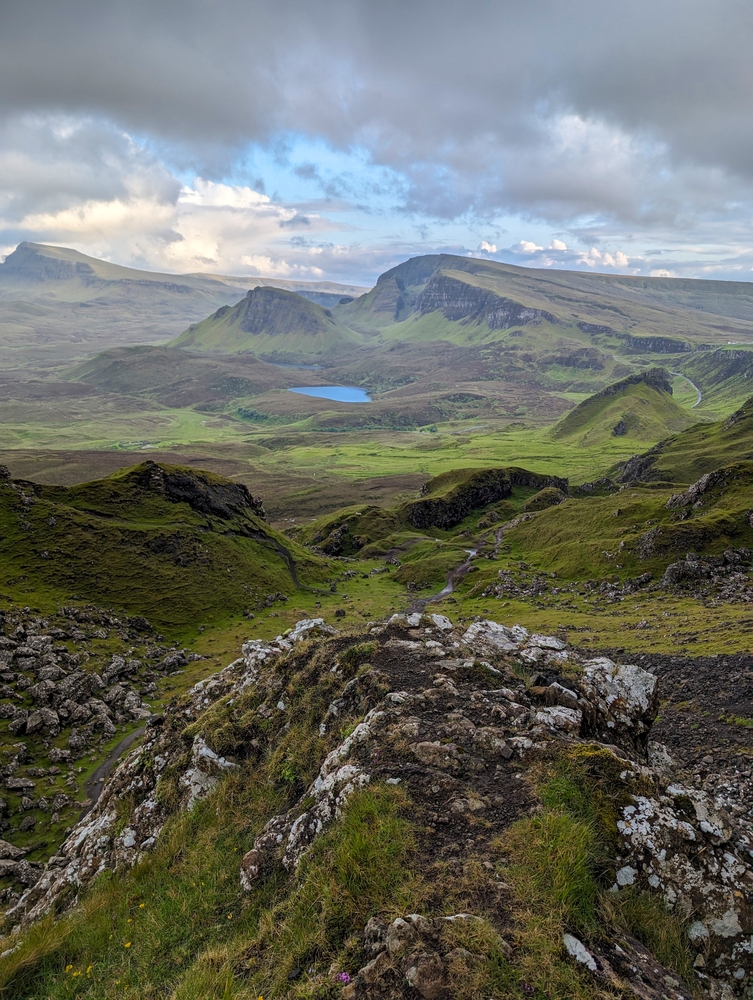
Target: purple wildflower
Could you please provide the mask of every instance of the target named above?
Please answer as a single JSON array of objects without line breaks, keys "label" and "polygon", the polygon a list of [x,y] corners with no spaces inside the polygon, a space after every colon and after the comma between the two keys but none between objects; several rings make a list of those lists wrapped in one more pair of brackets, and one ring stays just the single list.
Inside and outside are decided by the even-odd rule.
[{"label": "purple wildflower", "polygon": [[336,977],[339,981],[345,984],[350,983],[351,979],[350,975],[346,972],[341,972]]}]

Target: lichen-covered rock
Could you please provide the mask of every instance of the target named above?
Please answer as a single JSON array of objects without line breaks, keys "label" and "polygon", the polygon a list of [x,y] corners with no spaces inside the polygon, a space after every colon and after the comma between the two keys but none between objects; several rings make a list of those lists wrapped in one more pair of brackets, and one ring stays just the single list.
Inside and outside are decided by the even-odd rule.
[{"label": "lichen-covered rock", "polygon": [[690,939],[699,954],[695,963],[715,977],[731,982],[742,991],[748,991],[753,984],[753,910],[749,901],[753,898],[752,841],[747,833],[739,828],[720,805],[703,791],[669,784],[660,795],[653,797],[638,795],[623,810],[617,825],[621,840],[621,864],[616,873],[615,891],[633,884],[661,894],[672,909],[685,919],[692,920]]},{"label": "lichen-covered rock", "polygon": [[622,737],[633,743],[637,749],[643,750],[647,742],[649,732],[658,710],[658,681],[656,677],[640,667],[630,664],[618,665],[606,657],[600,657],[585,661],[578,683],[584,695],[597,708],[599,725],[612,733],[616,743]]},{"label": "lichen-covered rock", "polygon": [[[602,762],[619,806],[614,892],[637,885],[664,897],[689,923],[706,997],[750,997],[753,966],[748,898],[753,897],[748,820],[711,795],[677,779],[671,758],[653,748],[647,765],[646,744],[658,703],[657,678],[640,667],[601,657],[581,662],[561,639],[482,619],[459,631],[447,617],[417,612],[370,625],[366,636],[338,635],[320,619],[307,619],[274,640],[245,642],[240,658],[204,681],[147,725],[143,744],[117,767],[91,812],[76,826],[62,848],[9,910],[9,920],[25,923],[74,898],[101,871],[131,866],[155,845],[172,811],[190,808],[240,766],[256,766],[292,728],[302,697],[291,677],[317,677],[329,693],[309,725],[322,750],[304,781],[292,786],[285,810],[270,818],[249,844],[238,871],[242,888],[249,892],[279,866],[291,874],[358,789],[383,785],[404,787],[413,823],[449,871],[463,867],[469,853],[495,858],[493,844],[509,825],[542,807],[536,789],[543,767],[581,754]],[[452,921],[480,919],[471,913],[446,916],[411,914],[390,921],[370,920],[364,935],[365,963],[342,992],[355,1000],[392,996],[398,988],[428,1000],[450,998],[458,978],[482,960],[446,932]],[[687,1000],[686,988],[628,934],[613,939],[563,942],[563,962],[572,960],[610,989],[629,988],[645,1000]],[[492,874],[496,866],[489,860],[488,911],[503,912],[507,887]],[[102,719],[107,700],[88,697],[93,719]],[[213,744],[213,725],[228,741]],[[135,804],[126,817],[121,814],[124,800]],[[496,947],[505,954],[510,945],[501,938]],[[23,859],[10,856],[1,862],[18,865]]]}]

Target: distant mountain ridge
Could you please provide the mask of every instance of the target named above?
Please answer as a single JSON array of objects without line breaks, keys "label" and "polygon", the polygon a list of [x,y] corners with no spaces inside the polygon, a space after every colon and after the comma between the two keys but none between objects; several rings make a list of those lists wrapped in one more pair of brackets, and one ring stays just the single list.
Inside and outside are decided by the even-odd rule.
[{"label": "distant mountain ridge", "polygon": [[79,280],[86,281],[135,281],[140,283],[181,286],[187,289],[203,287],[214,289],[219,285],[245,289],[266,285],[295,291],[304,296],[326,296],[333,302],[343,297],[365,292],[362,286],[325,281],[308,281],[250,276],[231,276],[206,272],[168,273],[139,269],[116,264],[86,255],[73,249],[26,242],[19,244],[0,266],[0,297],[20,283],[31,285],[38,282]]},{"label": "distant mountain ridge", "polygon": [[440,313],[445,321],[487,327],[486,337],[493,331],[543,324],[569,331],[569,335],[580,340],[583,334],[596,341],[612,342],[618,348],[647,353],[683,353],[702,341],[721,346],[731,334],[753,337],[753,283],[687,279],[650,278],[521,267],[487,260],[444,254],[413,258],[383,273],[372,290],[337,310],[343,321],[363,331],[397,326],[402,337],[429,339],[425,318]]},{"label": "distant mountain ridge", "polygon": [[190,324],[198,322],[223,305],[230,305],[252,288],[263,284],[294,291],[315,302],[329,306],[342,298],[360,295],[365,289],[356,285],[202,273],[168,274],[125,267],[88,256],[73,249],[23,242],[0,265],[0,352],[9,349],[13,366],[58,363],[81,359],[108,348],[166,341],[180,334]]}]

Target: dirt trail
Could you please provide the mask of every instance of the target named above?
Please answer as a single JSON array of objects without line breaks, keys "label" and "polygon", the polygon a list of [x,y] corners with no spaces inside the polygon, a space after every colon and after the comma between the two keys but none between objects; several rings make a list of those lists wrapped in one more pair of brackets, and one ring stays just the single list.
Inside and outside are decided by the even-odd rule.
[{"label": "dirt trail", "polygon": [[449,572],[446,579],[446,583],[443,589],[435,594],[425,598],[421,598],[413,602],[410,607],[410,612],[421,611],[430,603],[437,601],[451,594],[454,590],[456,582],[459,582],[469,569],[472,561],[478,552],[478,546],[477,548],[465,550],[467,553],[467,558],[459,565]]},{"label": "dirt trail", "polygon": [[81,817],[85,816],[91,809],[99,797],[105,781],[109,774],[125,751],[138,739],[144,734],[146,726],[143,725],[126,736],[111,750],[107,758],[99,765],[85,784],[86,798],[91,801],[82,812]]}]

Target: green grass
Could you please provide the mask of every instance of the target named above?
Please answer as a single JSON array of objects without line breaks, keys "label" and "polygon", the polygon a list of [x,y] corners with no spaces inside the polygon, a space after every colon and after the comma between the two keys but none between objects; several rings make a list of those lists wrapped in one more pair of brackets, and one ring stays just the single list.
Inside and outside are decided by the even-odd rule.
[{"label": "green grass", "polygon": [[[185,502],[173,501],[149,485],[149,467],[141,465],[101,480],[71,488],[36,486],[23,490],[0,484],[0,596],[44,609],[71,602],[103,603],[121,612],[146,615],[155,625],[173,631],[224,620],[276,592],[292,594],[298,590],[283,552],[288,551],[302,586],[325,580],[328,563],[279,535],[249,510],[226,515],[204,513]],[[208,490],[223,490],[223,479],[211,474],[201,474]],[[164,469],[197,482],[197,474],[165,465]]]},{"label": "green grass", "polygon": [[[242,893],[238,881],[239,860],[265,819],[280,806],[280,797],[260,776],[257,767],[224,782],[219,791],[191,813],[170,820],[154,852],[131,872],[103,875],[74,911],[56,922],[47,917],[22,934],[18,950],[0,962],[0,995],[27,1000],[86,997],[98,1000],[115,997],[140,998],[255,998],[259,995],[324,996],[320,983],[335,989],[328,971],[333,960],[348,968],[361,956],[351,940],[374,912],[403,912],[413,904],[420,884],[411,870],[414,834],[404,815],[407,803],[399,790],[377,786],[354,795],[342,818],[321,839],[293,877],[280,870],[249,894]],[[315,970],[293,986],[286,977],[291,968],[304,966]]]},{"label": "green grass", "polygon": [[602,748],[578,746],[543,779],[540,792],[545,807],[537,815],[516,821],[496,842],[501,855],[500,876],[513,888],[518,951],[517,967],[522,978],[536,989],[536,996],[582,998],[613,995],[572,963],[562,961],[562,934],[568,931],[589,944],[620,931],[632,934],[687,983],[693,984],[692,954],[683,923],[667,911],[661,900],[637,890],[615,896],[606,891],[614,876],[609,864],[615,853],[617,808],[630,800],[619,760]]},{"label": "green grass", "polygon": [[551,430],[555,440],[574,439],[582,446],[594,446],[614,436],[622,436],[637,442],[656,441],[669,433],[683,430],[694,422],[693,416],[679,405],[672,395],[652,383],[631,381],[640,376],[630,376],[577,405]]},{"label": "green grass", "polygon": [[733,413],[720,421],[694,425],[683,432],[669,437],[646,453],[648,472],[643,473],[644,478],[681,483],[692,483],[706,473],[722,466],[750,459],[752,454],[750,441],[753,424],[753,396]]}]

